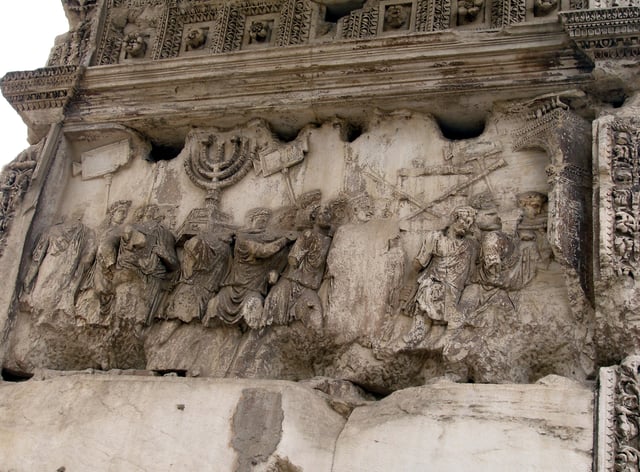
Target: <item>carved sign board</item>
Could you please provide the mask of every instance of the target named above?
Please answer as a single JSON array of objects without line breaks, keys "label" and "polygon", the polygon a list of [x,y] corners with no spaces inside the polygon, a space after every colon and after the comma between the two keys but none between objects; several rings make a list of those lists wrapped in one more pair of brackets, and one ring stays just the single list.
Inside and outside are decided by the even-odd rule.
[{"label": "carved sign board", "polygon": [[114,172],[120,167],[128,163],[130,156],[130,147],[128,138],[120,141],[96,148],[82,153],[81,158],[82,163],[81,166],[82,179],[87,180],[103,176]]},{"label": "carved sign board", "polygon": [[259,166],[264,178],[281,171],[303,161],[305,154],[308,150],[308,139],[304,137],[301,141],[297,141],[288,146],[284,146],[274,151],[261,156]]}]

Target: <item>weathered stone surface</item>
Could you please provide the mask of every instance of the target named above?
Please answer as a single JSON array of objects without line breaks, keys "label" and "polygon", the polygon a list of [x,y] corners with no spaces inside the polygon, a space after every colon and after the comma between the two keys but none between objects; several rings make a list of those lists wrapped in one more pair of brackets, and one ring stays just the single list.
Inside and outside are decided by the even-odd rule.
[{"label": "weathered stone surface", "polygon": [[[336,458],[342,470],[404,468],[512,468],[588,470],[589,395],[558,380],[559,375],[588,384],[602,368],[639,351],[640,189],[639,55],[640,3],[597,0],[369,0],[179,0],[63,0],[70,31],[56,39],[47,68],[6,74],[1,91],[28,125],[32,145],[0,174],[0,330],[0,362],[6,379],[59,370],[67,374],[88,369],[181,374],[190,377],[304,380],[328,402],[327,412],[350,419]],[[289,388],[187,381],[183,384],[220,390],[229,430],[214,440],[225,470],[311,471],[318,461],[307,467],[282,443],[289,432]],[[602,378],[600,409],[606,410],[598,442],[616,446],[598,453],[596,464],[636,471],[638,458],[637,361],[632,356]],[[73,376],[40,384],[46,389],[79,382],[83,391],[123,393],[122,381],[75,380]],[[157,379],[129,381],[137,409],[143,386],[155,385],[168,396],[182,395]],[[401,441],[370,453],[377,437],[411,437],[404,456]],[[550,449],[548,460],[522,449],[526,443]],[[416,452],[423,437],[436,437],[433,453]],[[150,447],[145,442],[135,461],[150,465]],[[476,384],[530,384],[548,375],[543,385],[529,387]],[[326,452],[328,437],[307,441]],[[461,448],[467,456],[453,466],[450,461]],[[458,387],[442,383],[442,378],[476,386]],[[123,424],[104,416],[105,428]],[[460,432],[464,426],[474,438],[467,443]],[[400,391],[380,403],[367,402]],[[29,392],[27,386],[3,390]]]},{"label": "weathered stone surface", "polygon": [[140,470],[218,470],[223,471],[294,470],[331,471],[336,439],[346,421],[309,389],[287,382],[249,382],[236,380],[222,381],[199,379],[88,375],[74,375],[42,381],[31,381],[19,384],[7,383],[0,384],[0,409],[3,419],[0,427],[2,470],[28,471],[37,470]]},{"label": "weathered stone surface", "polygon": [[[0,385],[0,410],[4,419],[0,425],[0,454],[5,469],[14,471],[73,469],[110,470],[163,470],[167,468],[232,471],[298,470],[320,472],[357,471],[470,470],[591,471],[593,390],[566,379],[555,378],[542,385],[459,385],[447,381],[397,392],[383,400],[357,406],[346,420],[333,411],[321,396],[306,387],[286,382],[76,374]],[[326,390],[334,399],[357,400],[353,387],[318,378],[308,385]]]},{"label": "weathered stone surface", "polygon": [[592,471],[593,425],[590,417],[594,407],[592,390],[578,384],[557,386],[475,385],[460,386],[446,381],[438,384],[399,391],[377,403],[355,409],[338,440],[333,471],[400,471],[419,470],[452,471],[472,470],[477,471],[513,470],[540,471]]}]

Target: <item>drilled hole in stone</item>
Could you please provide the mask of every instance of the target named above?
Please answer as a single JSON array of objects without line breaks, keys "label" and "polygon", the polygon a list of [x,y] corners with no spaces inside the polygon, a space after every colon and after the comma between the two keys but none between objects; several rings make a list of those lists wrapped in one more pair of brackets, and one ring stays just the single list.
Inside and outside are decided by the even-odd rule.
[{"label": "drilled hole in stone", "polygon": [[148,160],[152,162],[156,162],[166,160],[171,160],[178,156],[178,155],[182,150],[184,146],[170,145],[166,145],[152,144],[152,148]]},{"label": "drilled hole in stone", "polygon": [[3,368],[1,374],[2,380],[9,382],[21,382],[29,380],[33,377],[33,374],[24,372],[16,371],[11,369]]},{"label": "drilled hole in stone", "polygon": [[346,138],[348,142],[353,142],[359,137],[363,134],[364,130],[362,126],[358,125],[359,124],[350,123],[347,128],[346,131]]},{"label": "drilled hole in stone", "polygon": [[481,118],[468,117],[468,118],[458,120],[449,118],[437,118],[437,122],[444,137],[451,140],[461,140],[474,138],[479,136],[484,132],[485,126],[485,120]]}]

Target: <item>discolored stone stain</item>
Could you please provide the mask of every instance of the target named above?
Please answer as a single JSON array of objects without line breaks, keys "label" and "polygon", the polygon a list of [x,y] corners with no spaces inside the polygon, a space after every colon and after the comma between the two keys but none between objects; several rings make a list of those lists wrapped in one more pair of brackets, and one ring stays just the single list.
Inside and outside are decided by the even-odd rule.
[{"label": "discolored stone stain", "polygon": [[281,439],[282,433],[282,424],[284,416],[282,405],[281,393],[260,389],[244,389],[233,416],[231,445],[237,454],[235,472],[250,472],[256,464],[266,462],[275,451]]}]

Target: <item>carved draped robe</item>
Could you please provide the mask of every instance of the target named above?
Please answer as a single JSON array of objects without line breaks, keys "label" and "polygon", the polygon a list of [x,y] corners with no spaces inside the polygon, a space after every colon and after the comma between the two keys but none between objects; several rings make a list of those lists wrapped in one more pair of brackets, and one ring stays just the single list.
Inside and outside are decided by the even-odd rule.
[{"label": "carved draped robe", "polygon": [[209,307],[207,317],[216,316],[229,324],[234,324],[244,318],[250,327],[257,327],[263,324],[262,320],[263,302],[268,290],[269,273],[273,271],[280,275],[286,263],[285,240],[263,232],[254,233],[244,232],[237,235],[235,243],[231,269],[220,291],[214,298]]},{"label": "carved draped robe", "polygon": [[443,231],[435,231],[427,234],[416,259],[423,268],[418,278],[418,287],[414,301],[416,310],[425,314],[431,319],[438,322],[448,322],[447,310],[456,306],[466,282],[469,278],[472,265],[476,258],[477,250],[477,243],[469,237],[459,238],[448,237]]},{"label": "carved draped robe", "polygon": [[229,271],[231,260],[231,248],[229,235],[213,234],[201,234],[190,239],[185,243],[180,280],[171,297],[164,314],[165,319],[178,319],[187,323],[195,319],[201,319],[205,314],[208,301],[217,293],[224,278]]},{"label": "carved draped robe", "polygon": [[33,265],[27,276],[26,286],[32,285],[32,290],[30,296],[32,306],[51,313],[57,309],[69,314],[74,312],[75,298],[81,283],[90,266],[95,254],[95,238],[93,232],[79,221],[71,223],[65,223],[52,226],[40,239],[33,253]]},{"label": "carved draped robe", "polygon": [[124,230],[119,248],[113,284],[118,286],[116,295],[121,299],[117,301],[118,306],[117,310],[119,314],[149,324],[160,304],[163,292],[166,288],[164,284],[169,282],[175,270],[180,266],[175,249],[175,241],[171,232],[158,222],[142,222],[128,227]]},{"label": "carved draped robe", "polygon": [[265,325],[285,325],[296,319],[300,319],[308,310],[316,310],[321,317],[321,304],[317,291],[320,287],[325,270],[327,256],[332,239],[317,230],[306,230],[300,236],[290,251],[288,258],[289,264],[283,276],[272,289],[265,301],[263,321]]}]

